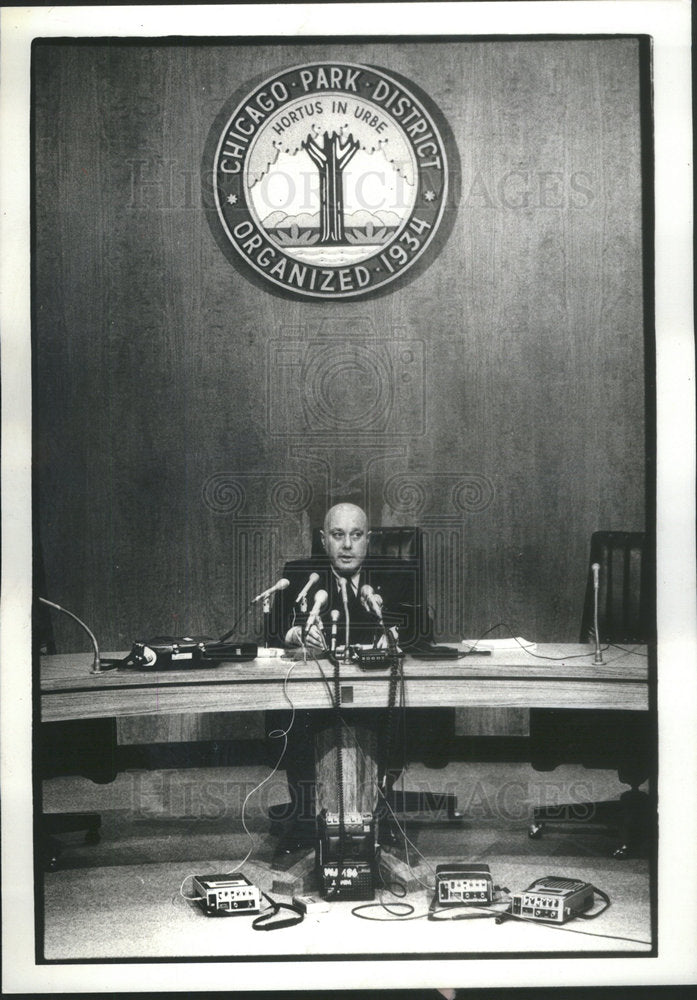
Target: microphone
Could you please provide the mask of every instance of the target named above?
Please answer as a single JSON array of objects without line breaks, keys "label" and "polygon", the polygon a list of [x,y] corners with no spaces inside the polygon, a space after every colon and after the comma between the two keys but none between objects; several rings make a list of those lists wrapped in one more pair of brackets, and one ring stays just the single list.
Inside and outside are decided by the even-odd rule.
[{"label": "microphone", "polygon": [[94,654],[92,667],[90,672],[94,674],[118,666],[121,661],[113,660],[101,660],[98,642],[95,635],[85,623],[76,614],[49,600],[39,596],[38,600],[45,605],[63,613],[70,617],[81,626],[88,635],[91,641]]},{"label": "microphone", "polygon": [[594,623],[595,649],[594,664],[603,664],[602,652],[600,646],[598,619],[599,574],[600,567],[597,562],[592,564],[591,568],[593,575],[594,603]]},{"label": "microphone", "polygon": [[337,639],[337,630],[340,613],[337,609],[333,609],[330,613],[332,623],[331,632],[331,653],[334,655],[336,651]]},{"label": "microphone", "polygon": [[349,613],[347,587],[347,582],[345,577],[341,576],[338,579],[345,616],[345,638],[344,661],[349,662],[350,618]]},{"label": "microphone", "polygon": [[313,624],[317,623],[321,626],[320,614],[328,599],[328,595],[327,591],[319,589],[316,593],[314,599],[314,603],[305,625],[305,630],[307,633]]},{"label": "microphone", "polygon": [[319,579],[319,574],[312,572],[309,577],[307,582],[295,599],[295,603],[301,605],[301,611],[305,612],[307,609],[307,602],[306,598],[308,593],[311,588]]},{"label": "microphone", "polygon": [[362,603],[366,609],[372,612],[377,617],[378,621],[382,622],[382,616],[383,600],[381,595],[375,593],[374,589],[367,583],[361,587],[360,595]]},{"label": "microphone", "polygon": [[289,585],[289,580],[285,578],[281,578],[271,587],[254,597],[251,603],[255,603],[260,600],[264,600],[276,592],[286,589]]}]

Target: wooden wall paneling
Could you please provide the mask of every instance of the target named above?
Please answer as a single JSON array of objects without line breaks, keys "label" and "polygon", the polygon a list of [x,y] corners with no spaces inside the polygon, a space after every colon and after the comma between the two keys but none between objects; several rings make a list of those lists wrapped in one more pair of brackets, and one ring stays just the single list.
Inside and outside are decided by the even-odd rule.
[{"label": "wooden wall paneling", "polygon": [[[122,649],[144,634],[221,633],[241,614],[249,595],[277,576],[285,560],[305,553],[329,498],[361,499],[382,523],[422,523],[436,560],[429,568],[430,597],[440,610],[443,639],[459,629],[474,636],[500,621],[537,641],[577,638],[589,537],[596,528],[643,529],[644,474],[638,48],[633,39],[600,40],[333,44],[332,58],[376,63],[404,74],[430,95],[448,121],[458,149],[461,194],[452,232],[432,265],[398,290],[366,302],[310,303],[287,300],[247,280],[220,251],[201,206],[207,189],[203,157],[210,126],[226,101],[257,75],[328,54],[323,44],[263,46],[38,46],[35,54],[36,164],[36,467],[41,499],[39,517],[50,595],[87,619],[106,647]],[[337,387],[334,434],[283,427],[314,392],[306,347],[350,341],[365,354],[376,350],[394,374],[392,422],[361,436],[340,421],[357,401]],[[306,360],[289,381],[280,371],[278,349],[292,343]],[[456,488],[465,473],[488,500],[479,507]],[[253,615],[239,627],[248,638],[260,637],[260,618]],[[406,381],[399,359],[416,344]],[[406,476],[399,503],[390,488]]]}]

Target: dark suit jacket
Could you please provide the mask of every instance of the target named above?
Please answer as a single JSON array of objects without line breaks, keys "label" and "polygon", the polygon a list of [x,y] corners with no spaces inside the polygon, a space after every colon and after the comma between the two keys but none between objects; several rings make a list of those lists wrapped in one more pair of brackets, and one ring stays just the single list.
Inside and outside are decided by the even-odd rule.
[{"label": "dark suit jacket", "polygon": [[[407,649],[419,642],[432,642],[432,627],[421,589],[421,579],[416,562],[386,557],[368,557],[361,567],[357,597],[353,593],[352,586],[348,585],[350,632],[350,643],[368,644],[382,634],[375,617],[364,608],[360,600],[360,588],[367,582],[383,599],[383,616],[386,626],[397,626],[400,646]],[[345,617],[340,591],[328,557],[322,556],[290,562],[285,567],[282,575],[290,581],[289,587],[275,595],[271,618],[271,636],[274,642],[283,646],[285,634],[292,625],[303,625],[307,616],[300,613],[296,598],[307,582],[309,575],[315,571],[320,578],[307,593],[308,611],[311,611],[316,590],[324,589],[330,598],[321,615],[328,644],[331,632],[331,612],[334,608],[340,612],[338,628],[338,645],[343,645],[345,634]]]}]

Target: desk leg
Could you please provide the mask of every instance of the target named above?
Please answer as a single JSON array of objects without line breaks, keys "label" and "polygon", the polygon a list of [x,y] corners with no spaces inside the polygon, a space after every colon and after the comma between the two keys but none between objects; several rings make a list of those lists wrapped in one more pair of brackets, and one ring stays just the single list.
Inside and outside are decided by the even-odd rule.
[{"label": "desk leg", "polygon": [[[360,723],[352,724],[342,727],[343,801],[344,814],[374,812],[377,798],[377,735],[374,728]],[[335,729],[330,727],[317,732],[315,739],[315,766],[317,811],[324,809],[331,813],[339,813],[339,803],[337,776],[337,754]]]},{"label": "desk leg", "polygon": [[[344,811],[345,817],[352,813],[374,813],[377,801],[378,766],[377,762],[378,726],[352,722],[342,728],[343,747],[342,756],[343,765]],[[329,725],[315,734],[315,760],[316,806],[318,812],[324,809],[332,813],[338,813],[337,756],[335,727]],[[288,860],[293,862],[285,871],[275,867],[272,889],[276,893],[289,896],[318,892],[314,850]],[[381,891],[380,879],[385,885],[400,882],[408,892],[415,892],[429,884],[433,877],[413,859],[409,865],[383,850],[380,856],[380,878],[376,887],[378,899]]]},{"label": "desk leg", "polygon": [[[343,802],[345,817],[352,813],[374,812],[377,796],[377,735],[375,727],[353,723],[342,728]],[[331,813],[338,813],[339,807],[337,776],[336,730],[332,724],[316,732],[314,737],[315,763],[316,811],[326,810]],[[292,866],[285,871],[276,870],[274,876],[273,891],[284,895],[292,895],[317,892],[314,849],[293,859]]]}]

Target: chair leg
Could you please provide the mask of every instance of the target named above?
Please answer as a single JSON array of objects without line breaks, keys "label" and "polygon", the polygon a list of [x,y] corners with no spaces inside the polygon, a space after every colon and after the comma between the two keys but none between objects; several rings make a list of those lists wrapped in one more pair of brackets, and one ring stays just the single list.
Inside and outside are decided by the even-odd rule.
[{"label": "chair leg", "polygon": [[619,822],[621,843],[613,852],[613,856],[619,859],[627,857],[635,857],[643,852],[646,846],[652,842],[651,818],[652,812],[650,798],[644,793],[634,788],[623,793],[620,798],[621,804]]},{"label": "chair leg", "polygon": [[532,839],[539,839],[545,830],[574,830],[584,832],[611,832],[618,837],[618,845],[612,852],[612,856],[619,859],[639,856],[644,853],[651,836],[651,806],[649,796],[635,788],[623,793],[618,800],[599,802],[569,803],[535,809],[527,835]]},{"label": "chair leg", "polygon": [[62,850],[62,845],[55,835],[63,833],[85,831],[85,844],[95,845],[100,842],[101,815],[94,813],[44,813],[42,817],[42,824],[44,869],[50,871],[56,870]]}]

